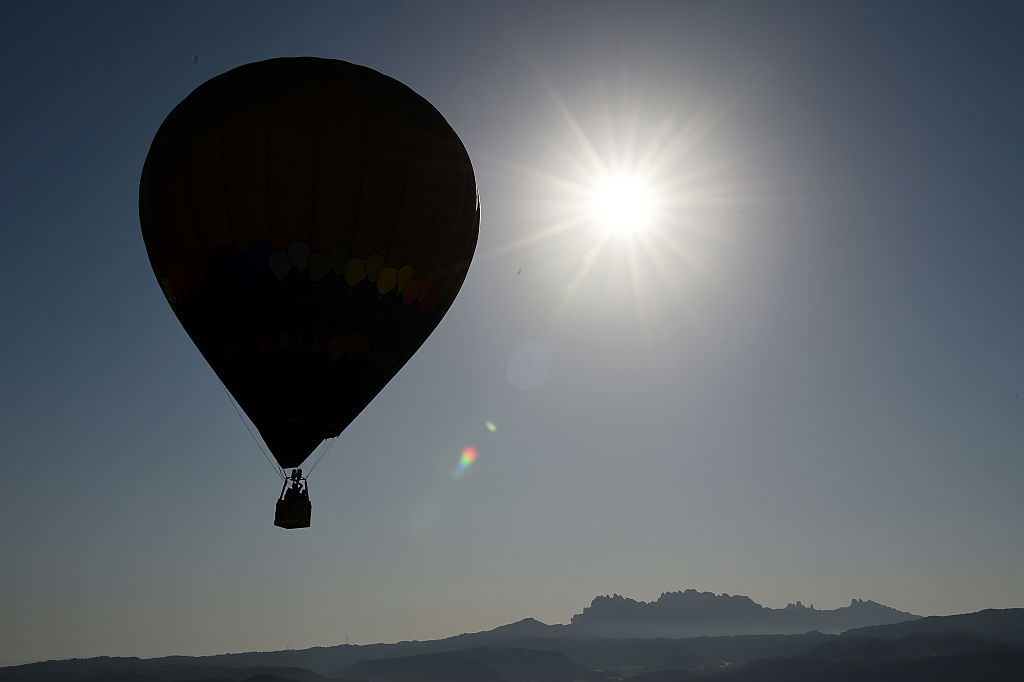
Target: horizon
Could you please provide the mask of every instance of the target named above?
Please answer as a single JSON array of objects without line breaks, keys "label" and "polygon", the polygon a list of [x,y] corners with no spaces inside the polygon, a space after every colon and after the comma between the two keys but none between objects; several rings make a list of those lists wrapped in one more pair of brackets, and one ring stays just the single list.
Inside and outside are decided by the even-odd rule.
[{"label": "horizon", "polygon": [[[94,656],[73,658],[136,658],[147,660],[179,656],[199,658],[213,656],[255,653],[273,653],[283,651],[301,651],[316,648],[328,648],[340,646],[368,646],[385,645],[442,640],[468,635],[486,633],[499,628],[529,621],[539,623],[546,626],[559,625],[568,626],[573,618],[583,611],[582,607],[579,612],[572,615],[567,623],[549,623],[528,616],[512,622],[504,623],[478,631],[469,631],[427,639],[416,638],[390,641],[380,641],[360,643],[348,641],[336,643],[266,650],[222,651],[203,654],[186,654],[174,653],[151,656],[114,655],[100,654]],[[659,595],[658,600],[666,595],[688,592],[695,592],[702,595],[711,594],[717,597],[738,597],[750,599],[757,605],[767,609],[784,610],[787,606],[800,605],[800,600],[790,602],[782,607],[774,607],[763,604],[747,595],[723,593],[718,594],[693,588],[664,591]],[[827,611],[849,607],[853,602],[872,603],[894,609],[891,605],[878,603],[873,600],[853,597],[848,604],[833,607],[819,608],[811,604],[804,604],[805,608],[821,611]],[[610,599],[616,597],[633,598],[615,593],[598,595],[591,600],[591,604],[599,599]],[[0,666],[21,665],[48,660],[66,660],[64,659],[46,659],[42,661],[0,662]],[[920,618],[927,618],[934,614],[910,614]],[[652,603],[658,599],[648,601],[634,600],[640,603]]]},{"label": "horizon", "polygon": [[472,682],[484,679],[530,682],[539,678],[560,682],[583,680],[614,682],[625,676],[669,682],[691,682],[695,673],[740,682],[764,680],[766,672],[774,678],[806,682],[839,676],[852,679],[891,680],[926,678],[940,670],[940,679],[961,680],[981,674],[992,682],[1018,680],[1024,660],[1020,625],[1024,622],[1024,608],[947,617],[902,620],[893,614],[838,622],[834,620],[804,621],[804,625],[824,624],[827,629],[795,630],[795,620],[777,620],[774,629],[764,620],[759,633],[746,630],[744,637],[727,634],[737,623],[718,622],[726,631],[693,636],[651,631],[642,636],[643,628],[614,634],[538,631],[533,624],[526,630],[494,630],[447,639],[370,645],[226,654],[200,659],[185,657],[151,659],[113,658],[45,662],[10,670],[17,682],[59,682],[70,672],[85,682],[98,682],[127,676],[185,682],[201,674],[216,678],[279,681],[322,678],[382,682],[396,678],[427,681]]},{"label": "horizon", "polygon": [[[528,615],[517,620],[488,627],[481,630],[459,632],[425,639],[414,637],[400,640],[359,642],[349,641],[352,637],[346,633],[345,642],[340,642],[279,649],[261,649],[230,651],[216,651],[194,654],[187,654],[175,652],[150,656],[140,656],[129,654],[99,654],[61,659],[15,660],[0,660],[0,667],[21,665],[58,660],[67,660],[97,658],[136,658],[147,660],[171,657],[203,658],[203,657],[254,653],[271,653],[283,651],[301,651],[317,648],[330,648],[340,646],[372,646],[443,640],[468,635],[486,633],[496,629],[529,621],[546,626],[570,626],[573,618],[581,614],[586,607],[581,607],[578,611],[573,613],[566,622],[546,622]],[[762,608],[781,611],[790,606],[796,605],[819,611],[830,611],[850,607],[855,602],[875,604],[907,613],[901,609],[866,598],[851,597],[849,602],[837,606],[819,607],[813,604],[801,604],[802,600],[796,600],[780,606],[765,604],[750,596],[736,593],[716,593],[693,588],[684,588],[676,590],[662,591],[657,598],[649,600],[641,600],[617,593],[600,594],[593,597],[588,606],[600,599],[611,599],[618,597],[644,604],[654,603],[666,595],[693,592],[703,595],[711,594],[716,597],[739,597],[749,599]],[[935,616],[963,614],[910,614],[917,618],[926,618]]]},{"label": "horizon", "polygon": [[[0,273],[5,342],[0,358],[0,459],[10,480],[0,503],[0,660],[180,655],[359,642],[436,639],[527,619],[561,624],[601,593],[649,601],[674,585],[747,596],[775,609],[797,600],[820,607],[863,598],[923,616],[1024,606],[1024,444],[1024,184],[1020,64],[1024,64],[1024,4],[780,2],[411,3],[53,2],[11,4],[3,27],[0,227],[8,257]],[[480,237],[464,285],[432,336],[336,440],[311,477],[312,527],[287,531],[272,525],[280,482],[211,368],[174,315],[150,262],[139,218],[141,172],[157,130],[174,107],[200,85],[240,65],[298,54],[362,64],[407,85],[440,112],[467,150],[479,189]]]}]

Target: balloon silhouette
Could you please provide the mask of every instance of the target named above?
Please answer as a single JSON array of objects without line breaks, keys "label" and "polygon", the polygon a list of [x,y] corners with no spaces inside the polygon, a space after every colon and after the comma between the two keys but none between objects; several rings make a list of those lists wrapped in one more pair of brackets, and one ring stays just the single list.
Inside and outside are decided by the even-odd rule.
[{"label": "balloon silhouette", "polygon": [[143,237],[158,283],[186,332],[259,431],[281,468],[298,467],[325,438],[338,436],[413,355],[449,309],[466,276],[478,236],[479,202],[473,170],[464,145],[439,112],[407,86],[368,68],[336,60],[303,57],[273,59],[239,67],[203,83],[171,111],[155,135],[140,177],[139,206]]}]

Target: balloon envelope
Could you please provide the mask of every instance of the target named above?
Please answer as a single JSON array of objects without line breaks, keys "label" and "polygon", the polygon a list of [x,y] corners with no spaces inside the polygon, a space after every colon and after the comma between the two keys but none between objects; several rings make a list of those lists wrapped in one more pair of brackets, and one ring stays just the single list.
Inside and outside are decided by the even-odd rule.
[{"label": "balloon envelope", "polygon": [[205,82],[172,110],[155,135],[140,178],[140,221],[149,258],[162,291],[189,336],[257,428],[281,467],[297,467],[323,439],[338,435],[409,360],[450,307],[466,275],[478,237],[479,203],[472,166],[462,142],[435,108],[405,85],[370,69],[340,61],[314,58],[280,58],[242,66]]}]

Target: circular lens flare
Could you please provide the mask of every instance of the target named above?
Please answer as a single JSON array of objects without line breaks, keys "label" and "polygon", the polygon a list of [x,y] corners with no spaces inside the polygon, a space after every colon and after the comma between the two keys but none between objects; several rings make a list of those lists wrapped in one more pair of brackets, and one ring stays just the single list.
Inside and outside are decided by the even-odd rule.
[{"label": "circular lens flare", "polygon": [[605,176],[593,189],[590,198],[590,208],[591,216],[599,225],[616,232],[628,233],[644,229],[651,221],[654,205],[653,193],[642,178],[636,175],[623,174]]}]

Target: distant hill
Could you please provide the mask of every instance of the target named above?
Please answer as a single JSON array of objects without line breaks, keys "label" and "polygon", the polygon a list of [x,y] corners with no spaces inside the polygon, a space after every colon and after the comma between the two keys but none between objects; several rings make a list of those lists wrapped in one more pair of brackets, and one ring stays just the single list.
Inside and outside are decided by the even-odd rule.
[{"label": "distant hill", "polygon": [[490,630],[462,636],[475,636],[486,638],[531,637],[551,637],[564,636],[568,634],[568,626],[560,625],[548,625],[532,618],[526,618],[510,624],[499,626]]},{"label": "distant hill", "polygon": [[934,616],[922,618],[913,622],[871,626],[852,629],[843,634],[865,637],[898,638],[914,633],[936,633],[959,634],[969,633],[1024,647],[1024,609],[1019,608],[1011,609],[988,609],[973,613],[944,616]]},{"label": "distant hill", "polygon": [[870,601],[853,599],[849,606],[828,610],[819,610],[798,601],[781,609],[766,608],[745,596],[689,590],[663,593],[655,602],[642,602],[616,595],[596,597],[591,605],[573,617],[569,628],[574,636],[627,637],[668,637],[675,638],[708,635],[759,634],[792,634],[813,631],[836,633],[856,627],[897,623],[921,617]]}]

